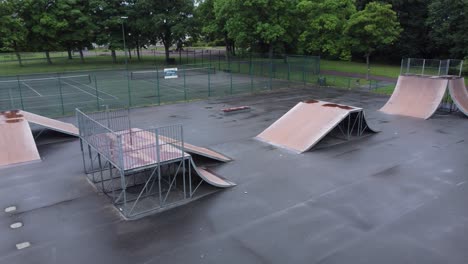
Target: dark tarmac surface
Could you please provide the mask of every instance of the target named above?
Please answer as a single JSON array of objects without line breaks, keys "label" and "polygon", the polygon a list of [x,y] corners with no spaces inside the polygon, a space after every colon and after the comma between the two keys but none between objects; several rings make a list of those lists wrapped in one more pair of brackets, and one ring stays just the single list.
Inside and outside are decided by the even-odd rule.
[{"label": "dark tarmac surface", "polygon": [[[370,94],[328,89],[308,88],[251,96],[241,96],[198,102],[132,110],[132,125],[141,128],[183,123],[186,142],[212,148],[232,157],[234,161],[220,167],[216,172],[237,183],[236,187],[221,191],[181,207],[135,221],[124,221],[105,196],[99,195],[87,181],[83,172],[78,140],[38,146],[43,162],[0,170],[0,263],[211,263],[390,263],[468,263],[468,119],[456,114],[450,115],[440,114],[427,121],[387,115],[375,111],[386,103],[387,97]],[[383,132],[363,139],[298,155],[251,139],[300,101],[305,99],[317,99],[366,108],[367,119]],[[224,107],[248,105],[254,109],[250,112],[224,116],[219,110]],[[17,206],[18,211],[10,215],[2,210],[11,205]],[[17,250],[15,244],[27,241],[31,243],[29,248]],[[24,223],[23,228],[11,229],[9,225],[17,221]]]}]

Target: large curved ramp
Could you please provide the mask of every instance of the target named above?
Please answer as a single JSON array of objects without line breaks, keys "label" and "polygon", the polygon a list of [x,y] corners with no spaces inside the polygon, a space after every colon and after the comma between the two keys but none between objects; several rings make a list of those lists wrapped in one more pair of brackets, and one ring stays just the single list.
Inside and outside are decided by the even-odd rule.
[{"label": "large curved ramp", "polygon": [[[294,152],[301,153],[309,150],[313,147],[333,130],[338,127],[348,139],[353,132],[358,136],[362,135],[364,131],[368,131],[377,132],[369,128],[365,119],[363,109],[344,105],[340,105],[316,100],[308,100],[310,101],[300,102],[275,122],[256,137],[258,139],[267,143],[294,151]],[[344,130],[347,130],[347,134]]]},{"label": "large curved ramp", "polygon": [[400,76],[394,91],[388,102],[379,110],[388,114],[408,116],[413,117],[427,119],[431,117],[435,113],[443,98],[448,84],[448,80],[443,78],[435,77],[409,76]]},{"label": "large curved ramp", "polygon": [[192,167],[195,171],[199,177],[209,184],[220,188],[226,188],[235,186],[236,184],[227,180],[213,172],[208,169],[199,167],[194,163],[193,159],[191,159]]},{"label": "large curved ramp", "polygon": [[36,161],[40,160],[40,156],[35,143],[29,124],[19,112],[20,111],[8,111],[0,113],[0,144],[1,148],[0,153],[0,166],[6,166],[20,163]]},{"label": "large curved ramp", "polygon": [[467,117],[468,115],[468,90],[466,86],[465,85],[464,78],[455,78],[457,79],[453,79],[449,80],[449,90],[451,97],[459,110],[465,114]]}]

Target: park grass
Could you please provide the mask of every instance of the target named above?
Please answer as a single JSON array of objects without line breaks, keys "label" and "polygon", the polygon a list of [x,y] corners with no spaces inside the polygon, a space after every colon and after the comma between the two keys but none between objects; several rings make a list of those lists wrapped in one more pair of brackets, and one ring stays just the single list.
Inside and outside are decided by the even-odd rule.
[{"label": "park grass", "polygon": [[[367,67],[365,63],[358,62],[344,61],[340,61],[328,60],[322,59],[320,64],[321,70],[327,70],[341,72],[351,73],[366,74],[367,70]],[[370,74],[372,75],[396,78],[400,75],[400,65],[372,64],[371,62],[370,69]]]}]

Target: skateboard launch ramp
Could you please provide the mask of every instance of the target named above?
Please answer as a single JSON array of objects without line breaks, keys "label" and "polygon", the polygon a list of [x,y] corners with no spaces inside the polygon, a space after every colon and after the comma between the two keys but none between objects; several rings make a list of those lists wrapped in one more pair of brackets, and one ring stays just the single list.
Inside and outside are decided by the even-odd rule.
[{"label": "skateboard launch ramp", "polygon": [[41,159],[37,149],[29,124],[19,112],[20,111],[7,111],[0,113],[0,166],[4,166],[17,164],[27,162],[37,161]]},{"label": "skateboard launch ramp", "polygon": [[458,108],[461,112],[468,116],[468,90],[466,86],[465,85],[464,78],[457,78],[449,80],[449,90],[451,97]]},{"label": "skateboard launch ramp", "polygon": [[[220,153],[207,148],[197,146],[184,142],[184,144],[183,148],[185,152],[201,156],[215,160],[223,162],[227,162],[232,161],[232,159]],[[162,140],[165,140],[171,142],[175,141],[174,140],[167,137],[161,136],[158,137]],[[179,146],[177,147],[181,147],[183,146]]]},{"label": "skateboard launch ramp", "polygon": [[191,159],[192,167],[195,171],[199,177],[209,184],[219,188],[227,188],[235,186],[236,184],[230,181],[229,181],[221,176],[206,168],[198,167],[194,162],[192,158],[192,161]]},{"label": "skateboard launch ramp", "polygon": [[79,132],[77,127],[72,124],[63,122],[49,118],[45,117],[39,115],[24,111],[19,111],[19,114],[23,115],[24,117],[28,122],[36,124],[50,129],[55,131],[74,136],[79,136]]},{"label": "skateboard launch ramp", "polygon": [[447,88],[448,83],[448,79],[439,77],[406,76],[403,75],[398,78],[398,82],[392,95],[389,100],[389,101],[379,110],[388,114],[408,116],[418,118],[428,119],[436,112],[443,98]]},{"label": "skateboard launch ramp", "polygon": [[300,153],[310,150],[313,147],[327,135],[342,139],[346,141],[356,137],[361,137],[367,132],[377,132],[368,126],[363,110],[360,108],[314,100],[309,100],[304,102],[300,102],[275,122],[256,137],[258,139],[264,142]]}]

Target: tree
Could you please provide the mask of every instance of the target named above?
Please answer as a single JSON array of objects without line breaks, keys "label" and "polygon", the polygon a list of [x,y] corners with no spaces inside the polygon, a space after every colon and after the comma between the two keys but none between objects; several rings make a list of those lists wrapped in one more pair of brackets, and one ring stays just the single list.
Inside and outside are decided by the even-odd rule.
[{"label": "tree", "polygon": [[22,62],[20,53],[20,49],[24,47],[26,42],[27,32],[25,28],[25,24],[23,20],[19,15],[17,11],[19,7],[16,1],[12,0],[6,1],[0,1],[0,50],[5,51],[9,51],[13,50],[15,52],[19,65],[22,66]]},{"label": "tree", "polygon": [[377,48],[394,43],[398,38],[402,30],[398,21],[397,17],[390,4],[385,4],[377,2],[371,2],[362,10],[352,15],[349,20],[344,31],[348,38],[351,48],[356,51],[364,53],[368,70],[367,73],[367,80],[369,77],[369,73],[370,69],[369,64],[371,55]]},{"label": "tree", "polygon": [[243,48],[266,45],[268,48],[270,58],[273,54],[274,48],[279,45],[283,46],[293,42],[295,36],[293,33],[295,24],[294,22],[297,0],[215,0],[215,11],[217,19],[221,21],[225,20],[225,25],[224,29],[228,33],[228,37],[234,40],[237,45]]},{"label": "tree", "polygon": [[33,50],[38,50],[45,51],[47,61],[50,65],[52,62],[50,58],[50,51],[61,48],[57,38],[68,26],[68,22],[60,16],[60,8],[62,5],[57,4],[60,1],[43,0],[25,0],[21,2],[23,6],[20,15],[23,19],[26,27],[29,33],[28,36],[27,41]]},{"label": "tree", "polygon": [[427,24],[430,28],[430,33],[429,35],[433,44],[433,49],[443,56],[450,56],[453,58],[466,58],[468,55],[468,39],[467,35],[468,29],[468,0],[447,0],[443,1],[439,0],[432,0],[429,6],[429,13],[427,21]]},{"label": "tree", "polygon": [[170,47],[176,43],[184,40],[190,35],[193,30],[193,18],[194,4],[193,0],[162,0],[158,1],[150,0],[141,0],[139,4],[139,8],[143,8],[147,12],[146,14],[149,18],[148,22],[150,27],[145,28],[144,34],[149,36],[153,35],[152,39],[161,42],[165,49],[165,54],[166,62],[170,63]]},{"label": "tree", "polygon": [[127,5],[125,1],[117,0],[90,0],[89,3],[94,24],[96,25],[95,42],[100,45],[107,45],[111,52],[113,62],[117,63],[116,53],[116,49],[123,49],[123,42],[122,27],[126,27],[126,19],[121,17],[127,17]]},{"label": "tree", "polygon": [[[406,0],[385,0],[384,2],[392,5],[392,9],[397,13],[398,19],[403,30],[398,40],[390,47],[385,47],[376,51],[376,53],[384,55],[387,59],[398,60],[402,57],[428,57],[435,54],[430,54],[430,47],[429,28],[426,23],[428,15],[428,6],[431,1],[427,0],[414,0],[410,1]],[[367,3],[371,2],[371,0],[359,0],[357,3],[358,9],[363,9]]]},{"label": "tree", "polygon": [[84,61],[83,52],[82,53],[83,48],[91,46],[91,42],[95,28],[90,13],[89,1],[85,0],[64,0],[59,2],[58,15],[68,23],[67,27],[59,34],[60,38],[58,41],[67,49],[69,59],[72,59],[72,50],[77,49],[80,51],[80,57],[81,61]]},{"label": "tree", "polygon": [[350,57],[350,50],[343,36],[343,31],[350,16],[356,12],[355,4],[353,0],[301,0],[298,5],[299,14],[303,19],[304,28],[299,38],[302,46],[308,53],[324,53],[336,57],[347,59]]}]

